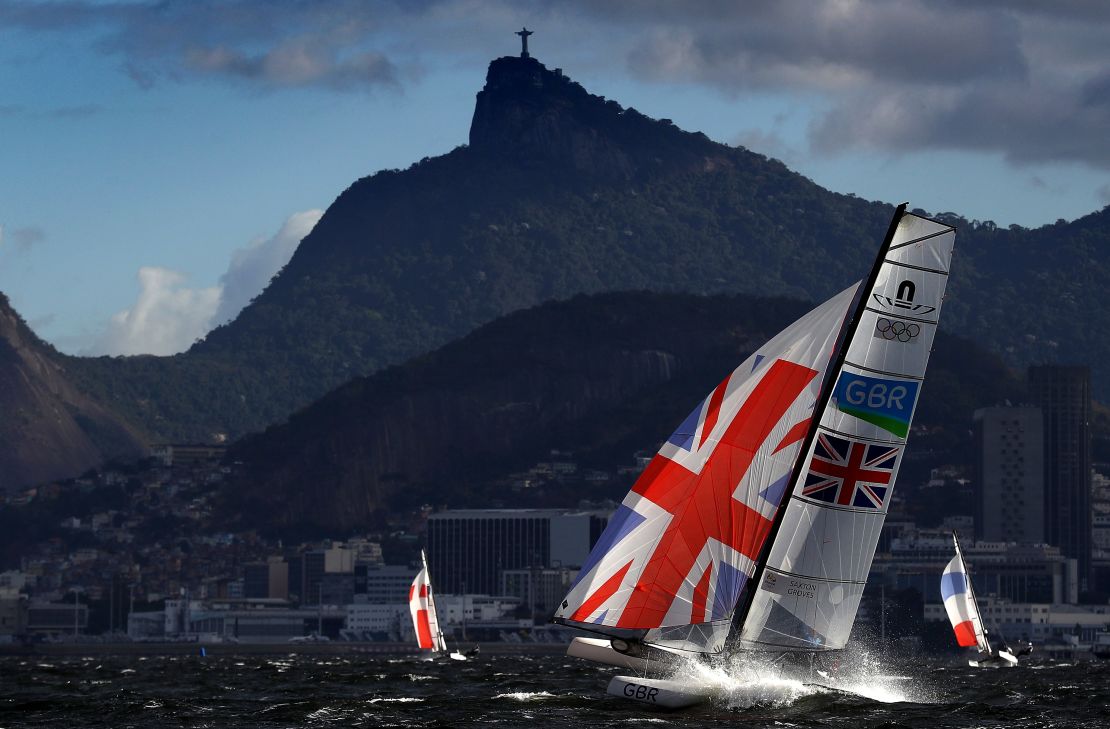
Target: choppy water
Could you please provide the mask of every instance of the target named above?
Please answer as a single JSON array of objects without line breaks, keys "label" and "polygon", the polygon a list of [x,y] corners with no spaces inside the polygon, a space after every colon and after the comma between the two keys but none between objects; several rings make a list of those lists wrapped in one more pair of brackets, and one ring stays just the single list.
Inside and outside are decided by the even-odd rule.
[{"label": "choppy water", "polygon": [[723,669],[689,668],[681,676],[695,685],[713,685],[719,696],[710,704],[669,714],[605,695],[606,684],[619,671],[556,655],[484,656],[466,663],[352,654],[327,656],[297,654],[285,656],[67,657],[0,657],[0,727],[478,727],[666,727],[925,727],[1097,727],[1110,725],[1110,664],[1036,663],[1012,669],[970,669],[954,662],[908,670],[852,658],[850,667],[829,667],[842,690],[829,690],[784,677],[771,668],[747,665]]}]

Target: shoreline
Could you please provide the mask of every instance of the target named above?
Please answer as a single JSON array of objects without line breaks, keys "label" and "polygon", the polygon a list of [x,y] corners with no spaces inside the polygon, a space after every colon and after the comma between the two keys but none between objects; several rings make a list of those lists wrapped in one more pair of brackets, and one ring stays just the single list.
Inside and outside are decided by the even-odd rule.
[{"label": "shoreline", "polygon": [[[418,655],[423,652],[407,643],[366,642],[278,643],[120,642],[116,643],[43,643],[28,645],[0,644],[0,656],[61,656],[68,657],[88,655],[103,656],[111,655],[128,656],[172,656],[197,655],[203,647],[207,656],[303,654],[308,655],[344,655],[355,654],[391,656]],[[474,642],[480,646],[482,655],[563,654],[568,645],[560,643],[541,644],[532,643]]]}]

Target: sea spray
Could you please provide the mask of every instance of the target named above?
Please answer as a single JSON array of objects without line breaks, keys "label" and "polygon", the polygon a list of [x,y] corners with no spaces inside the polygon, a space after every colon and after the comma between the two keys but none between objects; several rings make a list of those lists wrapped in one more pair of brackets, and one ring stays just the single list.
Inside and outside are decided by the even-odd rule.
[{"label": "sea spray", "polygon": [[807,660],[799,654],[742,653],[729,658],[722,658],[711,663],[687,658],[676,665],[671,678],[687,686],[694,692],[708,691],[718,700],[736,709],[756,706],[783,707],[807,696],[836,691],[883,703],[907,702],[923,704],[938,702],[940,691],[900,673],[898,666],[886,663],[866,648],[857,645],[838,653],[817,655],[812,668]]}]

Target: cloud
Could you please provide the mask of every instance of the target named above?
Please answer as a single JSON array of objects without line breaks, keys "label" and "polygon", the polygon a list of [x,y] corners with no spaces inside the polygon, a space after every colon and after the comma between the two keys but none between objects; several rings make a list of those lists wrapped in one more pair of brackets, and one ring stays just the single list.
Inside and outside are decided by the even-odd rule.
[{"label": "cloud", "polygon": [[671,0],[486,0],[331,0],[323,3],[292,0],[169,0],[138,2],[83,0],[43,3],[0,0],[0,27],[95,36],[98,50],[119,60],[122,71],[144,87],[169,80],[212,79],[272,90],[313,87],[345,92],[400,88],[404,80],[417,77],[427,58],[437,56],[450,64],[488,57],[487,49],[513,50],[509,31],[523,22],[537,31],[532,50],[543,60],[559,57],[561,66],[598,70],[623,66],[630,75],[648,83],[701,85],[735,98],[767,92],[791,97],[794,107],[809,109],[808,152],[834,156],[862,149],[893,155],[919,150],[963,150],[999,154],[1017,166],[1062,161],[1110,170],[1110,21],[1110,2],[1085,0],[1033,3],[1023,0],[774,0],[678,2]]},{"label": "cloud", "polygon": [[918,150],[960,150],[999,154],[1015,165],[1067,162],[1110,170],[1110,55],[1110,3],[1079,0],[1042,4],[1011,0],[888,0],[880,3],[843,0],[765,0],[743,3],[727,2],[675,3],[664,0],[612,0],[603,4],[577,0],[574,13],[607,26],[630,74],[648,82],[704,85],[734,98],[763,91],[788,96],[812,109],[807,140],[812,153],[834,155],[863,149],[893,155]]},{"label": "cloud", "polygon": [[185,274],[154,265],[141,267],[138,272],[140,291],[135,304],[113,315],[101,334],[81,353],[91,355],[130,355],[143,354],[170,355],[184,351],[213,328],[235,317],[247,303],[264,289],[270,280],[291,257],[303,237],[311,231],[322,215],[322,211],[314,209],[291,215],[274,236],[255,240],[233,253],[228,268],[216,286],[197,289],[187,287]]},{"label": "cloud", "polygon": [[13,0],[0,0],[0,27],[18,28],[33,32],[98,32],[96,47],[101,53],[120,58],[122,71],[144,89],[160,81],[202,77],[226,78],[269,88],[317,86],[342,90],[399,87],[399,68],[381,49],[383,27],[423,8],[423,4],[390,1],[371,3],[349,0],[306,3],[293,0],[237,0],[168,0],[164,2],[105,3],[92,0],[72,0],[62,3],[26,3]]},{"label": "cloud", "polygon": [[122,355],[148,354],[167,355],[182,351],[206,333],[219,304],[220,288],[190,289],[184,286],[186,278],[182,273],[161,267],[145,266],[138,270],[140,292],[135,305],[113,315],[104,333],[87,353]]},{"label": "cloud", "polygon": [[0,226],[0,248],[3,248],[6,241],[10,240],[10,247],[15,254],[27,254],[34,246],[46,240],[46,234],[41,228],[34,226],[10,229]]},{"label": "cloud", "polygon": [[214,326],[232,320],[250,300],[264,290],[270,280],[289,260],[302,239],[312,230],[323,214],[322,210],[314,209],[290,215],[276,235],[268,239],[257,239],[245,247],[234,251],[227,272],[220,277],[221,300],[213,321]]}]

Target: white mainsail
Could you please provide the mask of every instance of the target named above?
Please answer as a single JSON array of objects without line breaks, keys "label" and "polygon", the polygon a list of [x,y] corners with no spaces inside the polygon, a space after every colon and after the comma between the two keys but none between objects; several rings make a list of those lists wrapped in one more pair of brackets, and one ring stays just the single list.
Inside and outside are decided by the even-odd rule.
[{"label": "white mainsail", "polygon": [[863,291],[855,320],[850,324],[839,361],[831,372],[829,397],[809,442],[761,575],[738,634],[741,647],[752,649],[833,650],[843,648],[849,637],[890,501],[932,346],[946,286],[955,232],[951,226],[904,212],[903,205],[892,224],[892,232]]},{"label": "white mainsail", "polygon": [[421,549],[422,569],[418,573],[410,587],[409,600],[410,613],[412,617],[419,647],[434,652],[446,651],[447,647],[443,634],[440,629],[425,554]]},{"label": "white mainsail", "polygon": [[976,647],[980,653],[990,654],[992,650],[984,628],[972,585],[956,535],[952,533],[956,554],[943,571],[941,582],[941,595],[958,643],[962,647]]},{"label": "white mainsail", "polygon": [[556,614],[555,621],[667,648],[710,652],[721,651],[734,621],[740,626],[740,645],[749,648],[840,648],[846,643],[876,546],[933,339],[947,275],[954,230],[942,224],[903,212],[905,205],[897,213],[872,274],[864,284],[843,291],[787,328],[732,372],[671,435],[618,508]]}]

